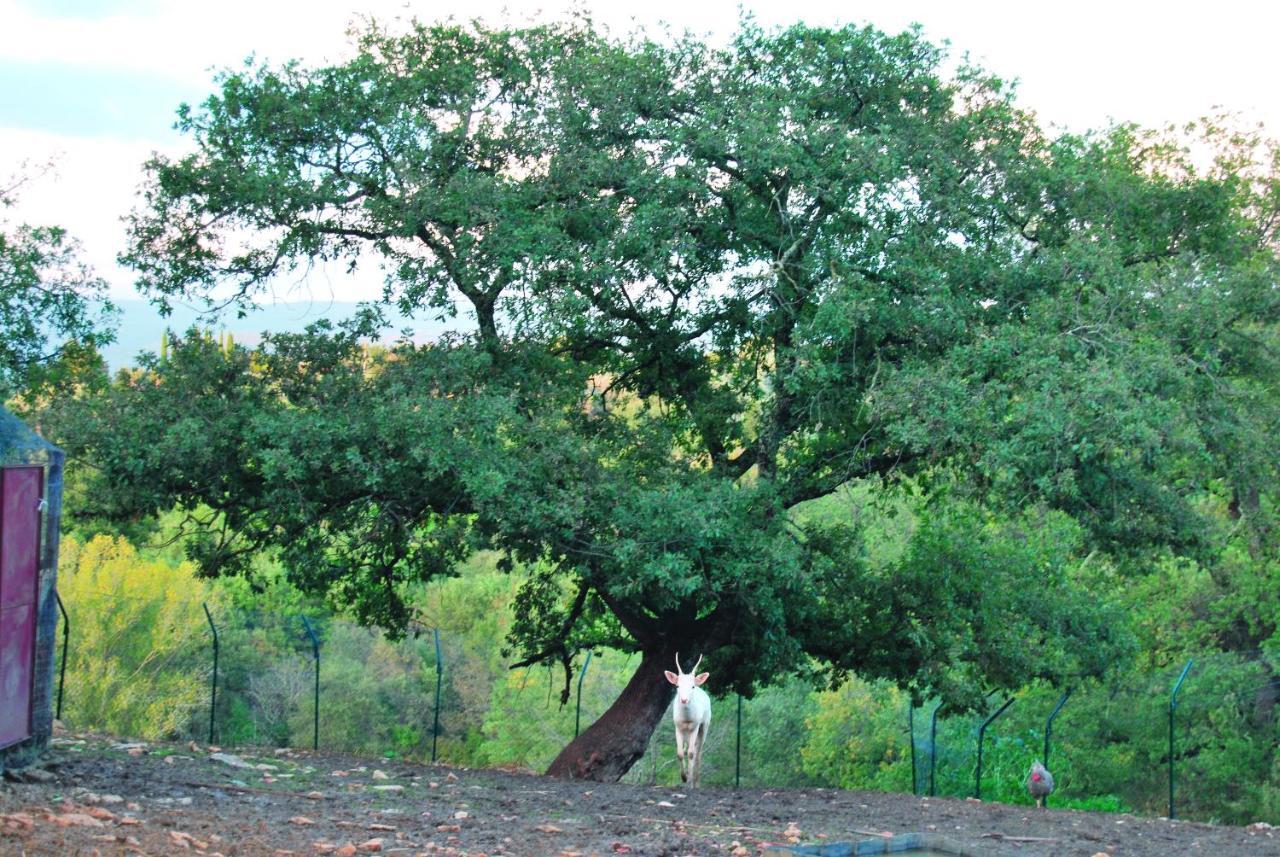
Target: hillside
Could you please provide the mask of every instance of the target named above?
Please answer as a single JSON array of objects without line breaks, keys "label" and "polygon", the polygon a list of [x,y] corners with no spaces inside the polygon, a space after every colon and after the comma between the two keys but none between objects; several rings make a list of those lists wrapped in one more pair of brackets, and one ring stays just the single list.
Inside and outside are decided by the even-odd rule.
[{"label": "hillside", "polygon": [[[182,332],[194,325],[232,333],[236,342],[251,345],[260,341],[262,332],[300,332],[316,321],[326,318],[335,322],[352,317],[360,304],[354,302],[326,301],[288,302],[265,305],[243,318],[236,318],[234,312],[227,312],[215,321],[202,319],[199,312],[190,306],[176,305],[170,317],[163,317],[149,301],[139,300],[115,300],[120,313],[116,342],[102,350],[110,371],[136,364],[139,353],[146,351],[155,352],[159,351],[162,334],[167,330]],[[435,338],[450,327],[441,323],[424,319],[411,319],[399,314],[391,314],[392,325],[386,337],[390,340],[406,328],[412,329],[414,340],[420,342]]]}]

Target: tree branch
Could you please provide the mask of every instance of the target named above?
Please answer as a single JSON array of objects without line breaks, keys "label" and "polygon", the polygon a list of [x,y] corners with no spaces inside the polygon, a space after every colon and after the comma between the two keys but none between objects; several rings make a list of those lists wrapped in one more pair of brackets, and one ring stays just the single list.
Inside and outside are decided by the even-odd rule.
[{"label": "tree branch", "polygon": [[580,581],[579,589],[574,602],[554,641],[548,646],[539,652],[511,665],[509,669],[516,669],[530,666],[547,660],[554,655],[563,655],[565,651],[564,643],[569,632],[582,613],[591,587],[586,581]]}]

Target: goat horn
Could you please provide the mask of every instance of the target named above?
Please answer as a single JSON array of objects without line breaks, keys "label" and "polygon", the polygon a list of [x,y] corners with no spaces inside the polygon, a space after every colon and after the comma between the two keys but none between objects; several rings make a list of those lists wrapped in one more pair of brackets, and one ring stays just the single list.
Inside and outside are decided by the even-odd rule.
[{"label": "goat horn", "polygon": [[684,674],[680,662],[678,650],[675,654],[675,661],[677,668],[677,674]]},{"label": "goat horn", "polygon": [[700,654],[699,658],[693,669],[691,670],[691,674],[696,674],[699,666],[704,656]]}]

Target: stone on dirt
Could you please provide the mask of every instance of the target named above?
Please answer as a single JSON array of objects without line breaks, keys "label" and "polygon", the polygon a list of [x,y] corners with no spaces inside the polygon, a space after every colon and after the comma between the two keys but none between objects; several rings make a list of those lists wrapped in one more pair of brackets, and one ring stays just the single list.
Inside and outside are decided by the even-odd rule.
[{"label": "stone on dirt", "polygon": [[103,822],[85,813],[71,812],[58,815],[50,816],[49,820],[60,826],[65,827],[77,826],[100,827],[105,826]]},{"label": "stone on dirt", "polygon": [[211,754],[209,758],[235,768],[254,769],[254,765],[247,762],[235,754],[217,752]]},{"label": "stone on dirt", "polygon": [[100,794],[89,791],[84,793],[82,798],[85,803],[92,804],[115,804],[124,802],[124,798],[119,795],[113,794]]},{"label": "stone on dirt", "polygon": [[183,831],[174,830],[169,832],[169,836],[173,844],[185,849],[194,847],[199,850],[203,850],[208,847],[208,843],[198,839],[192,835]]},{"label": "stone on dirt", "polygon": [[5,769],[4,778],[12,782],[32,783],[37,784],[51,783],[57,780],[56,775],[49,771],[34,767],[14,769]]},{"label": "stone on dirt", "polygon": [[34,819],[30,814],[23,812],[18,812],[6,815],[0,815],[0,829],[21,831],[26,830],[31,830],[34,826]]}]

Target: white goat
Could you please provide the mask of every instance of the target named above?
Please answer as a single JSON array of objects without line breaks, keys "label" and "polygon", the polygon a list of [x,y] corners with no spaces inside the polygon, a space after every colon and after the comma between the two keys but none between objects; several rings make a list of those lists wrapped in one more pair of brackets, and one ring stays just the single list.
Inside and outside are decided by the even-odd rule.
[{"label": "white goat", "polygon": [[680,761],[682,781],[689,782],[695,787],[699,785],[702,751],[711,720],[711,708],[709,695],[699,687],[708,679],[709,673],[696,674],[702,659],[701,655],[691,673],[683,673],[677,652],[676,657],[677,672],[665,671],[666,679],[676,687],[676,697],[672,708],[678,757]]}]

